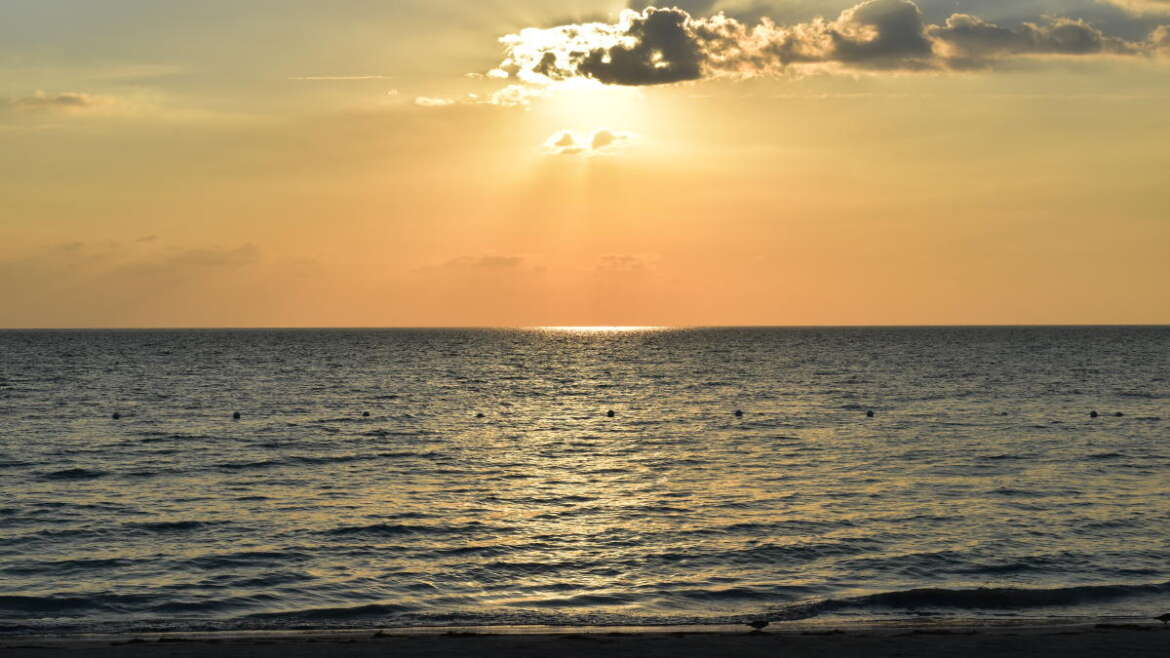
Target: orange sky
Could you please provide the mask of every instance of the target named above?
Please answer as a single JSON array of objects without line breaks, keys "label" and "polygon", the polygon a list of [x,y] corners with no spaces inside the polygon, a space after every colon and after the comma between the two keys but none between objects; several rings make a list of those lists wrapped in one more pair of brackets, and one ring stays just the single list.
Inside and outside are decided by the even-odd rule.
[{"label": "orange sky", "polygon": [[[0,327],[406,326],[1170,323],[1170,194],[1166,194],[1170,31],[1157,3],[856,1],[679,2],[686,14],[625,13],[619,1],[370,2],[206,3],[200,7],[114,0],[97,9],[81,0],[15,0],[0,14]],[[594,59],[573,55],[564,35],[585,33]]]}]

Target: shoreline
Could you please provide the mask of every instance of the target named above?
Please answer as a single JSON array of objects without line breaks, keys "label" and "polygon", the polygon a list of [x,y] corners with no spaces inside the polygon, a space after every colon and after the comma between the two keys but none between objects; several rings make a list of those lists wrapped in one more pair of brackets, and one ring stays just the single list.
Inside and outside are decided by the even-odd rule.
[{"label": "shoreline", "polygon": [[1018,658],[1059,654],[1064,658],[1100,658],[1163,656],[1170,643],[1170,627],[1156,621],[1130,623],[1031,621],[1000,623],[973,621],[922,622],[911,619],[894,622],[846,624],[777,623],[762,631],[752,631],[744,626],[487,626],[432,626],[428,628],[321,631],[308,630],[168,633],[134,633],[127,635],[47,636],[0,637],[0,651],[10,658],[129,657],[226,658],[366,658],[393,653],[395,657],[515,658],[526,657],[584,658],[589,657],[697,658],[710,656],[765,657],[808,658],[830,656],[901,657]]},{"label": "shoreline", "polygon": [[1165,655],[1170,639],[1170,627],[1155,620],[1105,619],[1079,620],[1044,619],[996,620],[950,618],[943,620],[904,619],[873,622],[776,622],[759,633],[741,625],[701,626],[451,626],[325,630],[223,631],[0,636],[0,648],[6,656],[179,656],[195,658],[354,656],[381,655],[391,648],[396,656],[477,656],[489,658],[535,655],[569,658],[580,656],[699,656],[739,654],[740,658],[771,655],[782,649],[786,656],[862,655],[875,657],[952,655],[962,657],[1056,655],[1072,657]]}]

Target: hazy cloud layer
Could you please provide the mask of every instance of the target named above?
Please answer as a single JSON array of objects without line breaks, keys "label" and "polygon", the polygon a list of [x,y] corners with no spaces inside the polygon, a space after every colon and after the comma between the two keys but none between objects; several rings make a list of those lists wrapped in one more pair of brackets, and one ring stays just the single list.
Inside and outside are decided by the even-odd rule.
[{"label": "hazy cloud layer", "polygon": [[[512,84],[499,89],[488,95],[468,94],[457,99],[441,97],[432,97],[420,96],[413,101],[416,106],[427,108],[441,108],[454,106],[481,105],[514,108],[528,108],[534,100],[545,95],[545,89],[538,87],[516,84]],[[393,90],[391,95],[396,95],[398,90]]]},{"label": "hazy cloud layer", "polygon": [[1170,0],[1101,0],[1132,12],[1139,13],[1157,13],[1170,14]]},{"label": "hazy cloud layer", "polygon": [[605,254],[600,257],[595,267],[598,272],[607,273],[633,273],[647,271],[653,269],[657,261],[657,257],[644,254]]},{"label": "hazy cloud layer", "polygon": [[[1150,55],[1158,51],[1153,38],[1136,42],[1107,34],[1087,21],[1065,18],[1048,18],[1007,28],[969,14],[953,14],[942,24],[928,24],[917,4],[909,0],[866,0],[830,20],[824,18],[783,26],[765,17],[753,25],[723,14],[701,17],[679,8],[624,10],[616,23],[590,23],[528,29],[500,38],[507,55],[494,74],[506,73],[528,83],[546,83],[575,78],[588,78],[614,85],[656,85],[726,75],[777,75],[793,68],[826,68],[849,71],[880,70],[939,70],[992,66],[1006,58],[1032,56]],[[700,10],[712,3],[692,1],[689,6]]]},{"label": "hazy cloud layer", "polygon": [[47,93],[43,91],[37,91],[33,96],[18,98],[7,101],[6,105],[14,109],[33,110],[81,110],[105,105],[109,102],[107,98],[90,94],[78,92]]},{"label": "hazy cloud layer", "polygon": [[182,252],[170,258],[169,263],[173,265],[221,268],[228,268],[241,267],[258,263],[261,259],[260,248],[251,242],[234,249],[214,248],[194,249]]},{"label": "hazy cloud layer", "polygon": [[516,255],[485,255],[475,257],[465,256],[450,260],[443,264],[443,268],[464,270],[468,269],[475,270],[509,270],[521,267],[525,264],[526,257]]},{"label": "hazy cloud layer", "polygon": [[290,77],[289,80],[304,81],[355,81],[386,80],[393,79],[393,76],[379,75],[320,75],[316,76],[298,76]]}]

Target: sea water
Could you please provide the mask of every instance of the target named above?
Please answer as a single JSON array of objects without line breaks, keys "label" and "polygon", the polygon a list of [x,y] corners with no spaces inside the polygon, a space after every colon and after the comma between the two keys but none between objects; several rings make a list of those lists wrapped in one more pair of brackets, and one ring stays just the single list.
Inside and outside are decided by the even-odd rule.
[{"label": "sea water", "polygon": [[1146,616],[1170,610],[1170,328],[845,328],[839,329],[56,331],[0,331],[0,629],[10,632],[529,624],[707,624],[757,619],[878,619],[914,615],[952,615],[981,618]]}]

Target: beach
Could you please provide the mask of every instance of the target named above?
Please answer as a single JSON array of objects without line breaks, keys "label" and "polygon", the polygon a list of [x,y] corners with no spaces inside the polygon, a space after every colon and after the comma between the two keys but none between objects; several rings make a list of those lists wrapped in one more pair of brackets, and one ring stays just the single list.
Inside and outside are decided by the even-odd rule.
[{"label": "beach", "polygon": [[782,655],[791,658],[830,656],[864,656],[868,658],[971,657],[1061,656],[1067,658],[1165,656],[1170,637],[1170,628],[1156,623],[1015,624],[911,623],[842,628],[798,626],[749,633],[732,627],[669,629],[629,629],[536,627],[523,629],[400,629],[389,631],[311,632],[243,634],[172,634],[105,637],[91,636],[64,638],[12,638],[0,641],[0,650],[11,658],[101,657],[133,658],[177,657],[182,658],[289,658],[395,656],[406,658],[438,656],[492,658],[536,657],[579,658],[595,656],[663,657],[680,658],[732,655],[747,658]]}]

